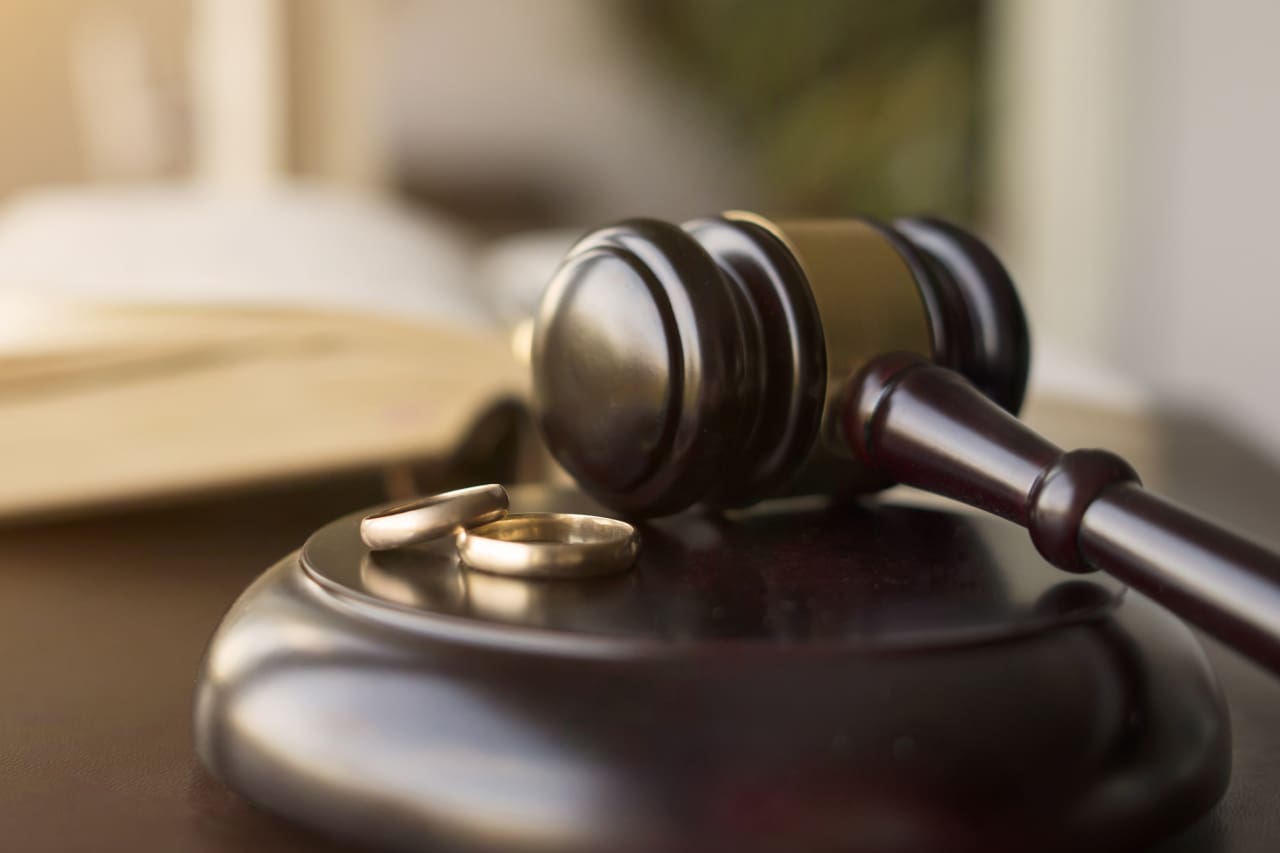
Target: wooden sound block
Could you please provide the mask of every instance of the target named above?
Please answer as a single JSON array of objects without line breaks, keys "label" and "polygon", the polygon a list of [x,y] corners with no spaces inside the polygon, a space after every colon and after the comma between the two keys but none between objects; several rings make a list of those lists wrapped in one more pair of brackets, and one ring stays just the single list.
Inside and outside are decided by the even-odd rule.
[{"label": "wooden sound block", "polygon": [[[540,851],[975,850],[1123,849],[1151,842],[1191,821],[1220,798],[1229,774],[1229,735],[1222,700],[1206,659],[1186,627],[1149,601],[1102,576],[1068,576],[1044,564],[1015,526],[998,520],[886,502],[832,506],[802,498],[721,517],[690,512],[642,527],[641,559],[628,574],[582,581],[523,581],[461,569],[448,544],[371,556],[358,540],[358,514],[328,524],[242,594],[214,636],[200,675],[195,718],[198,749],[207,767],[259,805],[328,832],[391,848]],[[601,511],[574,493],[516,489],[512,510]]]}]

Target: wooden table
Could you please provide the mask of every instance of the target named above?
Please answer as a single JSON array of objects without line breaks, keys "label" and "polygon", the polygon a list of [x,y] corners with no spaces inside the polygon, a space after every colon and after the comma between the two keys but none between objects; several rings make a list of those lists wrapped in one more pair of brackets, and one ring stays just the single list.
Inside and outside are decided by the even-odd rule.
[{"label": "wooden table", "polygon": [[[254,575],[297,546],[318,524],[383,498],[373,474],[70,521],[33,523],[0,530],[0,684],[0,837],[10,850],[118,850],[217,851],[346,849],[261,812],[208,776],[192,751],[190,726],[193,679],[204,645],[223,612]],[[1203,422],[1166,416],[1154,427],[1126,427],[1109,443],[1135,460],[1149,484],[1275,545],[1275,496],[1280,495],[1280,468],[1233,436]],[[1161,846],[1162,851],[1273,851],[1280,842],[1280,812],[1272,804],[1280,783],[1280,681],[1206,640],[1231,705],[1236,761],[1229,792],[1217,808],[1187,832]],[[1117,424],[1083,416],[1084,429],[1117,430]],[[1049,436],[1072,444],[1081,431],[1063,428]]]}]

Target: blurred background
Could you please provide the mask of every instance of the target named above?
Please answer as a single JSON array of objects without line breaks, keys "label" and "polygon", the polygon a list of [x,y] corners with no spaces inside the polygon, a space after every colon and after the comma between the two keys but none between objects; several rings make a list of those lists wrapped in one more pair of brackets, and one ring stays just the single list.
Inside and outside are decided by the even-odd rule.
[{"label": "blurred background", "polygon": [[[5,0],[0,15],[0,444],[10,483],[0,491],[0,514],[440,453],[486,402],[519,392],[521,370],[488,360],[497,337],[518,324],[575,232],[626,215],[684,218],[730,208],[809,215],[938,213],[973,228],[992,243],[1021,287],[1038,347],[1034,390],[1114,405],[1204,413],[1265,455],[1280,454],[1280,402],[1272,379],[1280,298],[1272,263],[1280,169],[1278,6],[1266,0],[793,0]],[[412,324],[429,324],[446,337],[423,342]]]}]

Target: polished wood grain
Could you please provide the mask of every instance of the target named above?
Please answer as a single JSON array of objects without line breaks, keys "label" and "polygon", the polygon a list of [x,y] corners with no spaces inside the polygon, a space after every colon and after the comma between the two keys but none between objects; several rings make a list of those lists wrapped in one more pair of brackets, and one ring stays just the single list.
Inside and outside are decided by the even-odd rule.
[{"label": "polished wood grain", "polygon": [[[353,480],[329,479],[286,493],[258,490],[228,497],[55,523],[0,527],[0,639],[3,701],[0,705],[0,827],[8,850],[320,851],[367,851],[367,844],[339,844],[265,813],[209,776],[195,755],[189,723],[194,679],[204,645],[226,608],[246,585],[328,519],[385,498],[374,475]],[[1079,408],[1042,399],[1032,404],[1036,425],[1063,444],[1108,440],[1140,464],[1145,478],[1182,502],[1229,519],[1252,534],[1279,544],[1268,507],[1280,488],[1280,466],[1222,425],[1167,412],[1148,417]],[[1195,825],[1157,847],[1159,853],[1272,853],[1280,828],[1274,797],[1280,782],[1280,680],[1208,638],[1203,643],[1228,700],[1233,738],[1231,783],[1222,802]]]},{"label": "polished wood grain", "polygon": [[1062,451],[989,400],[962,376],[911,354],[895,353],[874,358],[850,380],[843,417],[844,437],[863,463],[899,482],[953,498],[1026,526],[1041,555],[1058,567],[1077,573],[1103,569],[1280,674],[1280,556],[1141,488],[1135,471],[1120,457],[1102,450]]},{"label": "polished wood grain", "polygon": [[817,436],[847,374],[883,351],[910,350],[962,373],[1005,409],[1017,413],[1023,400],[1030,354],[1028,327],[1014,286],[994,254],[979,240],[952,225],[924,218],[884,223],[862,218],[774,222],[751,213],[733,212],[677,224],[651,219],[631,219],[591,231],[571,249],[543,295],[533,339],[532,360],[535,407],[548,449],[584,490],[606,505],[642,518],[673,514],[696,504],[719,508],[743,507],[780,493],[875,491],[885,483]]}]

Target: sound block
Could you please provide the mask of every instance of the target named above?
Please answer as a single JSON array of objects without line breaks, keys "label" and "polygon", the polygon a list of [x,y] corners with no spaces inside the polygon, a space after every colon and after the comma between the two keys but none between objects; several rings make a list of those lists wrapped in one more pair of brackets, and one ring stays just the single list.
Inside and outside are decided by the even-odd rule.
[{"label": "sound block", "polygon": [[[644,526],[639,564],[627,574],[581,581],[524,581],[461,569],[448,543],[373,556],[358,540],[359,513],[328,524],[244,592],[213,636],[199,679],[195,715],[197,748],[208,769],[252,801],[321,830],[387,848],[530,851],[695,851],[1127,849],[1151,842],[1200,816],[1222,795],[1229,774],[1229,733],[1221,696],[1203,653],[1186,627],[1150,602],[1105,577],[1063,575],[1036,556],[1021,530],[995,519],[886,502],[839,505],[800,499],[724,516],[690,513]],[[513,490],[513,510],[602,511],[572,492]]]}]

